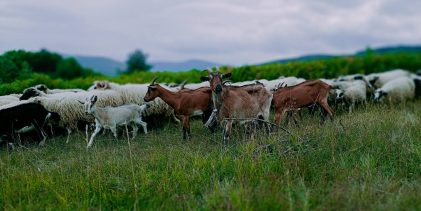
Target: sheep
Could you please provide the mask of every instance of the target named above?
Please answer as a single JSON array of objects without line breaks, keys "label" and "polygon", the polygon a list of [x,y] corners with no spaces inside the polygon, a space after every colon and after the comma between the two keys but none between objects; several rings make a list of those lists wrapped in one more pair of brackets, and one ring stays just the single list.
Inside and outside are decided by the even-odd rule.
[{"label": "sheep", "polygon": [[384,85],[388,82],[397,78],[402,77],[410,77],[410,75],[411,73],[405,70],[400,69],[396,69],[396,70],[387,71],[382,73],[374,73],[366,76],[365,78],[373,87],[378,88],[382,87]]},{"label": "sheep", "polygon": [[60,118],[54,113],[52,113],[39,104],[26,102],[7,107],[0,110],[0,135],[5,135],[15,139],[15,135],[19,133],[24,133],[32,130],[36,131],[38,137],[41,138],[39,145],[42,146],[45,144],[46,136],[45,132],[43,131],[43,127],[47,120],[52,116],[55,120]]},{"label": "sheep", "polygon": [[39,84],[33,87],[34,88],[43,92],[46,94],[53,94],[65,92],[83,92],[86,90],[78,89],[50,89],[44,84]]},{"label": "sheep", "polygon": [[19,98],[20,96],[16,94],[12,94],[8,95],[0,96],[0,106],[6,105],[11,103],[19,101]]},{"label": "sheep", "polygon": [[265,87],[268,91],[272,91],[272,92],[277,90],[280,84],[283,84],[287,86],[292,86],[296,85],[305,81],[305,79],[293,77],[281,77],[279,78],[274,80],[270,80],[266,82],[262,81],[262,82],[265,86]]},{"label": "sheep", "polygon": [[350,74],[352,75],[340,76],[334,81],[347,81],[362,80],[365,76],[361,74]]},{"label": "sheep", "polygon": [[102,128],[106,129],[110,129],[113,133],[116,140],[117,138],[117,126],[126,125],[130,125],[133,130],[133,134],[132,139],[134,139],[137,133],[138,129],[137,124],[141,124],[146,135],[147,133],[147,123],[142,120],[142,113],[148,105],[146,104],[141,106],[134,104],[129,104],[116,107],[110,107],[110,106],[102,108],[95,106],[98,99],[97,95],[94,95],[86,100],[84,106],[85,112],[92,114],[95,118],[95,130],[92,135],[87,146],[88,149],[92,146],[95,136],[99,133]]},{"label": "sheep", "polygon": [[389,103],[395,103],[402,102],[406,100],[413,99],[415,96],[415,85],[414,80],[408,77],[400,77],[398,78],[390,81],[385,84],[380,88],[375,91],[374,96],[374,101],[377,102],[381,102],[384,96],[386,98]]},{"label": "sheep", "polygon": [[[126,104],[136,104],[140,105],[144,103],[143,99],[147,92],[149,84],[128,84],[120,85],[112,82],[104,81],[96,81],[94,85],[87,90],[97,90],[95,91],[113,90],[120,94],[125,105]],[[169,117],[177,121],[174,115],[174,110],[166,103],[160,98],[156,98],[155,100],[149,103],[149,107],[144,111],[144,116],[147,117],[157,115],[162,115],[166,117]],[[167,89],[173,91],[177,91],[177,88],[164,87]]]},{"label": "sheep", "polygon": [[42,84],[40,84],[33,87],[30,87],[24,90],[22,94],[19,99],[22,100],[26,100],[32,97],[39,96],[45,96],[49,94],[67,93],[86,92],[85,90],[79,89],[49,89],[46,85]]},{"label": "sheep", "polygon": [[209,82],[207,81],[199,83],[197,83],[186,84],[185,83],[184,88],[191,89],[197,89],[203,87],[210,87]]},{"label": "sheep", "polygon": [[43,105],[46,109],[57,113],[60,115],[61,119],[59,126],[66,128],[68,133],[66,143],[68,143],[70,135],[73,131],[78,129],[78,122],[84,122],[89,124],[94,123],[94,119],[91,115],[87,115],[84,111],[83,106],[84,101],[88,95],[94,94],[100,96],[100,100],[96,103],[100,106],[116,106],[123,105],[124,103],[120,95],[116,92],[112,90],[108,90],[100,91],[95,90],[90,92],[65,93],[61,93],[39,96],[29,99],[29,101],[35,102]]},{"label": "sheep", "polygon": [[336,101],[342,101],[348,105],[349,107],[348,106],[349,113],[351,113],[357,103],[361,103],[365,105],[366,105],[367,93],[367,86],[365,82],[361,81],[354,81],[351,86],[344,89],[336,89]]}]

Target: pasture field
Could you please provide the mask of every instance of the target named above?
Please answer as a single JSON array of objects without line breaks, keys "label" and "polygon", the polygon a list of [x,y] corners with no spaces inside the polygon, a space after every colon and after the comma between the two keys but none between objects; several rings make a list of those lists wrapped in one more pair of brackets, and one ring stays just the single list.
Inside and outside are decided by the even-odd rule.
[{"label": "pasture field", "polygon": [[[73,135],[69,144],[65,144],[65,137],[48,138],[46,147],[29,146],[12,150],[5,148],[0,149],[0,208],[6,210],[38,210],[42,209],[57,210],[101,209],[136,210],[155,209],[172,210],[219,210],[223,209],[268,210],[335,210],[339,209],[354,210],[421,210],[421,100],[398,105],[388,106],[370,105],[366,108],[361,108],[352,114],[339,114],[336,122],[320,125],[317,117],[303,116],[298,127],[291,125],[287,127],[290,134],[280,129],[268,135],[262,132],[251,138],[244,129],[238,127],[229,144],[225,146],[221,144],[222,132],[211,134],[204,130],[201,121],[195,120],[192,125],[192,140],[182,141],[180,125],[170,124],[161,129],[151,130],[147,135],[139,134],[136,139],[129,142],[122,136],[118,142],[112,139],[110,133],[98,137],[91,149],[85,150],[86,142],[83,133]],[[346,128],[339,125],[339,119]]]}]

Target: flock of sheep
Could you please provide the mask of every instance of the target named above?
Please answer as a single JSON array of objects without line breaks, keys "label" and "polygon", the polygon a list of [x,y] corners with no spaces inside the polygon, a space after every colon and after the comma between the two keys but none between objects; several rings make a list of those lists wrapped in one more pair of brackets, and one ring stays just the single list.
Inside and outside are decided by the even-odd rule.
[{"label": "flock of sheep", "polygon": [[[248,93],[251,100],[248,104],[256,103],[256,110],[263,119],[269,120],[269,109],[275,106],[276,118],[280,117],[285,113],[296,113],[302,108],[322,107],[333,118],[334,113],[324,106],[323,99],[317,100],[325,91],[328,104],[345,105],[348,111],[352,112],[357,105],[365,105],[368,101],[394,103],[401,102],[413,99],[421,95],[421,76],[405,70],[398,69],[385,72],[366,75],[357,74],[339,77],[335,79],[323,79],[308,81],[302,78],[290,77],[283,77],[273,80],[248,81],[233,83],[227,80],[223,80],[226,75],[211,72],[204,82],[200,83],[172,86],[161,84],[157,86],[154,81],[150,84],[118,84],[106,81],[96,81],[88,90],[76,89],[50,89],[43,85],[39,85],[25,89],[22,94],[12,94],[0,97],[0,117],[2,121],[0,128],[0,142],[18,142],[27,134],[32,139],[41,140],[40,145],[44,144],[47,137],[56,134],[51,128],[61,128],[67,131],[67,143],[71,132],[81,129],[84,124],[87,137],[89,136],[89,125],[95,124],[95,129],[86,147],[91,147],[95,136],[103,129],[110,129],[117,139],[117,130],[119,126],[128,125],[132,127],[132,137],[136,135],[139,125],[143,126],[144,133],[147,133],[147,123],[144,118],[158,116],[162,118],[173,119],[183,124],[183,138],[190,137],[190,127],[188,121],[190,116],[202,114],[204,123],[208,126],[215,115],[221,116],[223,112],[228,113],[224,118],[237,117],[230,112],[238,112],[234,110],[223,110],[235,96],[236,91]],[[231,97],[223,97],[224,89],[232,89]],[[221,80],[219,84],[212,84],[217,76]],[[228,135],[230,128],[224,131],[224,139]],[[198,103],[198,99],[209,100],[204,103]],[[314,92],[311,87],[323,87]],[[282,107],[282,114],[277,111],[277,107]],[[289,95],[279,95],[282,90]],[[248,109],[245,104],[239,109]],[[155,92],[159,88],[164,92]],[[300,98],[305,99],[301,104]],[[233,106],[239,103],[234,101]],[[46,131],[51,131],[48,136]]]}]

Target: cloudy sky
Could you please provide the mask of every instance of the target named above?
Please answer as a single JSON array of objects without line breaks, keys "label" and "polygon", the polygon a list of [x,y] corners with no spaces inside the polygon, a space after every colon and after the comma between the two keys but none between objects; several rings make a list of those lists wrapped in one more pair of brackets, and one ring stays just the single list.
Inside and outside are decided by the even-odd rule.
[{"label": "cloudy sky", "polygon": [[135,49],[141,49],[150,55],[150,60],[180,61],[194,58],[234,65],[249,64],[313,53],[351,53],[369,46],[375,47],[387,45],[406,44],[421,44],[421,0],[248,0],[103,0],[0,0],[0,53],[13,49],[37,50],[44,48],[62,53],[72,54],[104,56],[124,61],[129,53]]}]

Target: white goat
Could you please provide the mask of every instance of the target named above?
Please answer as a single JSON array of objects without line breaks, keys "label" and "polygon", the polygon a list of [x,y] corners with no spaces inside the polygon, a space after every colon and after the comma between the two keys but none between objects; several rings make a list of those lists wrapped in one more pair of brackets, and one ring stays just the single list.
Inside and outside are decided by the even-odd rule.
[{"label": "white goat", "polygon": [[114,107],[110,107],[110,106],[102,108],[96,106],[96,104],[98,97],[94,95],[89,99],[86,100],[84,106],[86,112],[93,115],[95,118],[95,130],[92,135],[87,146],[87,148],[91,147],[93,143],[94,137],[99,133],[102,128],[106,129],[110,129],[113,133],[114,136],[117,140],[117,126],[126,125],[130,125],[133,130],[133,139],[136,135],[138,130],[138,124],[141,124],[146,135],[147,131],[147,123],[142,120],[142,113],[147,106],[147,104],[140,106],[135,104],[131,104]]},{"label": "white goat", "polygon": [[415,95],[415,86],[414,79],[412,79],[408,77],[401,77],[394,80],[389,81],[380,88],[375,91],[374,96],[374,101],[376,102],[380,102],[384,96],[385,97],[386,97],[389,103],[393,103],[402,102],[406,100],[413,99]]},{"label": "white goat", "polygon": [[[144,98],[147,92],[149,84],[126,84],[120,85],[112,82],[104,81],[96,81],[93,86],[92,86],[87,90],[93,90],[99,92],[109,90],[113,90],[119,94],[123,100],[124,104],[137,104],[139,105],[144,104]],[[156,98],[154,101],[150,102],[148,108],[144,111],[144,116],[163,115],[167,117],[174,118],[174,112],[172,108],[160,98]],[[172,91],[177,91],[177,88],[164,87]]]}]

